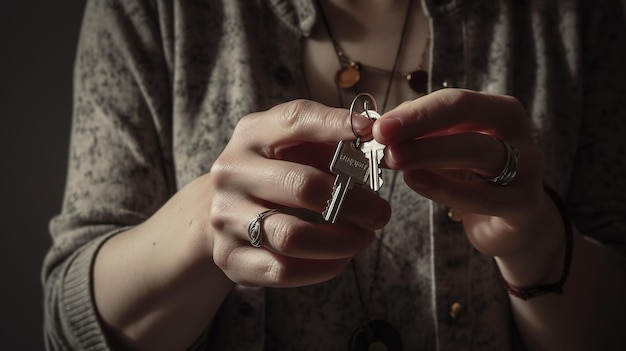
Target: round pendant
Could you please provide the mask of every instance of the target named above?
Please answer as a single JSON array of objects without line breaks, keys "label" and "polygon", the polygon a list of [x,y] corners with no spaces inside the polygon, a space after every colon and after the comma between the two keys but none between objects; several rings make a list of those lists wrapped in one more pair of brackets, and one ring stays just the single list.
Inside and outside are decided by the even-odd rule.
[{"label": "round pendant", "polygon": [[419,94],[426,94],[428,90],[428,73],[423,70],[416,70],[407,75],[407,78],[409,86],[413,91]]},{"label": "round pendant", "polygon": [[336,72],[335,77],[335,82],[339,88],[344,89],[349,89],[353,87],[357,84],[360,79],[360,73],[357,67],[352,65],[348,65],[343,67]]},{"label": "round pendant", "polygon": [[374,320],[357,328],[353,333],[350,340],[350,350],[355,351],[394,351],[402,349],[402,341],[400,333],[389,323],[383,320]]}]

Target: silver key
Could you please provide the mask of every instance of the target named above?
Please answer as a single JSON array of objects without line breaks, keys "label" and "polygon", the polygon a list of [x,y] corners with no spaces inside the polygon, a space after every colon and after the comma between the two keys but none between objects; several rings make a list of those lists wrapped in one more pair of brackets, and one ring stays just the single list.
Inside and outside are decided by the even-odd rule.
[{"label": "silver key", "polygon": [[[384,156],[384,150],[386,146],[377,142],[374,138],[368,141],[361,143],[360,148],[369,162],[369,172],[368,179],[370,188],[375,192],[379,191],[383,184],[382,171],[379,166],[381,161]],[[375,110],[367,110],[361,114],[371,119],[375,120],[381,116]]]},{"label": "silver key", "polygon": [[336,175],[332,193],[332,197],[327,203],[327,207],[322,213],[325,221],[335,223],[343,202],[348,190],[352,188],[354,184],[364,184],[369,174],[369,163],[363,152],[356,148],[352,141],[340,141],[335,152],[333,159],[330,166],[330,171]]},{"label": "silver key", "polygon": [[386,146],[377,142],[374,138],[368,141],[361,144],[360,149],[369,162],[369,166],[368,179],[369,185],[372,191],[377,192],[380,190],[383,184],[382,171],[380,167],[380,163],[384,155],[384,150]]}]

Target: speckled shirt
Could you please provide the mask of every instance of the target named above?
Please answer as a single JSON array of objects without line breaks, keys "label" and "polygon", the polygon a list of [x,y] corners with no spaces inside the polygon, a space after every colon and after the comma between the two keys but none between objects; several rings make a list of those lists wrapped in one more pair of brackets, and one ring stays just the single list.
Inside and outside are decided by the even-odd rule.
[{"label": "speckled shirt", "polygon": [[[226,144],[240,117],[292,99],[307,97],[300,47],[317,19],[312,0],[204,0],[188,1],[90,0],[87,5],[76,60],[73,123],[67,184],[62,212],[51,221],[52,246],[43,264],[46,345],[50,349],[108,350],[91,293],[91,269],[97,249],[110,236],[147,219],[180,187],[208,171]],[[576,226],[589,237],[623,252],[626,245],[626,132],[625,47],[623,17],[618,1],[572,1],[422,0],[432,28],[430,86],[433,91],[444,85],[514,95],[524,103],[546,157],[545,181],[565,197]],[[420,197],[405,185],[400,175],[392,195],[386,185],[380,195],[391,200],[393,215],[382,239],[354,259],[362,294],[366,296],[370,317],[388,320],[401,334],[406,350],[508,350],[517,343],[508,298],[496,279],[492,259],[477,252],[466,240],[461,225],[448,219],[448,208]],[[226,299],[213,324],[192,348],[228,350],[345,350],[352,331],[364,318],[353,269],[327,282],[297,289],[244,288],[237,285]],[[457,318],[449,316],[452,303],[462,306]],[[391,184],[391,173],[385,172],[386,184]]]}]

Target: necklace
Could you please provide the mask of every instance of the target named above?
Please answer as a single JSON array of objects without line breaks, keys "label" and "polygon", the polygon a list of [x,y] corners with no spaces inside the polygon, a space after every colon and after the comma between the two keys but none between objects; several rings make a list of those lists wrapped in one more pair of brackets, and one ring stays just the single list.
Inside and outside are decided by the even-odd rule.
[{"label": "necklace", "polygon": [[[368,306],[371,305],[373,290],[377,282],[379,266],[383,240],[385,236],[385,229],[383,228],[378,238],[378,242],[376,250],[373,275],[368,294],[367,304],[363,295],[355,259],[351,260],[351,268],[354,276],[359,302],[364,313],[364,320],[353,332],[349,342],[350,350],[377,351],[398,350],[402,350],[402,338],[400,333],[387,321],[380,319],[372,319]],[[390,200],[395,188],[397,176],[398,172],[394,172],[391,182],[389,194]]]},{"label": "necklace", "polygon": [[[373,276],[369,291],[367,304],[363,295],[355,260],[351,260],[351,266],[354,276],[359,302],[364,313],[364,320],[353,332],[349,342],[350,350],[364,350],[375,351],[402,350],[402,339],[400,333],[388,322],[381,319],[371,319],[370,311],[368,307],[371,303],[373,288],[376,284],[382,246],[385,233],[385,229],[383,228],[378,239]],[[398,76],[397,65],[402,49],[414,0],[409,0],[408,6],[397,50],[391,71],[380,70],[374,67],[361,65],[347,58],[339,46],[333,35],[321,4],[320,0],[316,0],[317,6],[329,37],[342,67],[335,75],[340,106],[344,105],[340,89],[354,89],[360,78],[359,69],[368,70],[375,73],[388,75],[389,79],[383,102],[381,113],[385,111],[394,77]],[[390,198],[395,188],[397,172],[394,172],[390,187]],[[425,74],[424,80],[426,81],[429,75]],[[350,80],[352,84],[342,84]],[[426,94],[426,88],[424,88],[422,94]]]},{"label": "necklace", "polygon": [[[392,70],[388,70],[370,65],[364,64],[349,57],[342,48],[334,36],[319,0],[317,2],[322,20],[333,46],[341,67],[335,72],[334,81],[338,88],[343,89],[354,89],[361,79],[361,71],[383,76],[390,77],[390,82],[395,78],[402,78],[406,80],[408,85],[411,90],[420,95],[425,95],[428,91],[428,72],[422,67],[427,58],[429,52],[430,36],[427,37],[421,60],[417,69],[410,72],[397,72],[397,63],[400,51],[397,53]],[[410,0],[403,27],[398,48],[402,48],[405,35],[408,25],[408,20],[414,0]]]}]

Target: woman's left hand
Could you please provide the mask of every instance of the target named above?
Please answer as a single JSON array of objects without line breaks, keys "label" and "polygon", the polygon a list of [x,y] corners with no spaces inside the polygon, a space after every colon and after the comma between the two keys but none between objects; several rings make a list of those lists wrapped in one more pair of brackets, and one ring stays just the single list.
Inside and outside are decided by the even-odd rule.
[{"label": "woman's left hand", "polygon": [[[479,251],[491,256],[513,256],[534,251],[532,246],[545,241],[538,238],[547,222],[555,223],[555,211],[543,189],[543,153],[533,140],[529,120],[521,103],[513,97],[456,89],[443,89],[401,105],[379,118],[374,125],[373,134],[376,139],[387,146],[383,160],[387,167],[403,171],[405,183],[418,193],[439,203],[449,206],[459,212],[468,238]],[[513,180],[506,185],[496,185],[485,180],[500,175],[508,158],[504,142],[511,144],[519,153],[517,173]]]}]

